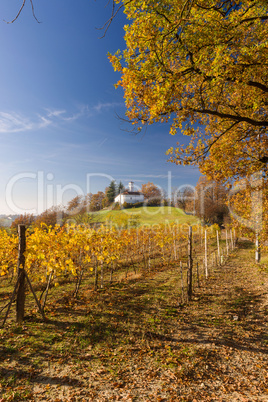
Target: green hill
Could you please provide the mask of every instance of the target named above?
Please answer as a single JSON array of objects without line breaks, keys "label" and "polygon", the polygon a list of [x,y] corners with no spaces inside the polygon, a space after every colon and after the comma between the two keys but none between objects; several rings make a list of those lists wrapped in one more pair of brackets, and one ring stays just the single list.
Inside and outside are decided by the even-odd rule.
[{"label": "green hill", "polygon": [[178,208],[166,206],[164,207],[144,207],[134,208],[119,210],[103,210],[93,215],[93,221],[97,223],[111,223],[121,225],[127,225],[131,223],[135,226],[142,225],[149,225],[162,224],[174,222],[181,224],[185,223],[190,224],[195,224],[199,222],[198,218],[192,215],[188,215],[182,210]]}]

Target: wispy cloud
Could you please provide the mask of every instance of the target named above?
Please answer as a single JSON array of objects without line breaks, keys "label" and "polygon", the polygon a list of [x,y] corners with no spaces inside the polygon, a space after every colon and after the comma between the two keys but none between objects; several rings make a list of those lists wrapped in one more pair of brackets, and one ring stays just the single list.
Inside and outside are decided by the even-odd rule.
[{"label": "wispy cloud", "polygon": [[75,120],[79,118],[83,114],[83,111],[80,111],[75,114],[69,116],[65,110],[59,110],[45,109],[45,112],[42,114],[40,113],[30,117],[13,111],[5,112],[0,111],[0,133],[13,133],[29,131],[41,129],[45,128],[53,124],[58,124],[61,122],[66,122]]},{"label": "wispy cloud", "polygon": [[84,117],[88,118],[95,115],[96,113],[99,114],[106,110],[119,106],[123,106],[123,103],[112,102],[110,103],[102,103],[100,102],[93,106],[83,105],[79,106],[76,111],[70,112],[64,109],[56,109],[50,108],[44,109],[43,113],[36,114],[31,117],[21,113],[17,113],[16,111],[0,111],[0,133],[11,133],[22,132],[40,129],[47,127],[50,125],[54,125],[62,123],[69,123]]},{"label": "wispy cloud", "polygon": [[37,116],[36,120],[34,121],[25,116],[22,115],[15,112],[0,112],[0,133],[12,133],[32,130],[36,128],[41,128],[46,126],[50,124],[50,120],[42,116]]},{"label": "wispy cloud", "polygon": [[52,120],[53,115],[52,113],[44,114],[45,115],[38,114],[31,118],[22,114],[13,111],[9,112],[0,112],[0,133],[13,133],[22,132],[40,129],[47,127],[53,123],[53,118]]},{"label": "wispy cloud", "polygon": [[124,106],[124,103],[115,102],[109,103],[103,103],[99,102],[98,104],[93,107],[93,110],[99,113],[103,111],[104,110],[113,108],[119,106]]},{"label": "wispy cloud", "polygon": [[46,109],[49,118],[53,118],[55,121],[59,121],[68,122],[74,121],[78,119],[83,116],[87,116],[88,114],[88,106],[86,105],[81,105],[80,107],[79,105],[78,111],[77,111],[70,113],[69,113],[65,110],[60,110],[54,109],[56,110]]},{"label": "wispy cloud", "polygon": [[47,117],[57,117],[61,116],[61,115],[66,113],[66,110],[56,110],[46,109],[47,111]]},{"label": "wispy cloud", "polygon": [[[168,176],[168,174],[152,175],[154,174],[136,174],[132,177],[137,178],[167,178]],[[123,175],[120,177],[128,177],[128,175]]]}]

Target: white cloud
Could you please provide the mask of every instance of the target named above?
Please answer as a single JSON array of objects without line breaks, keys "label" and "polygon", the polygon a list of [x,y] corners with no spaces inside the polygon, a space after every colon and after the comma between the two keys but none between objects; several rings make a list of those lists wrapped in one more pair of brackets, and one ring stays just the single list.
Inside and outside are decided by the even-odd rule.
[{"label": "white cloud", "polygon": [[0,133],[13,133],[23,131],[32,130],[34,125],[32,121],[25,117],[17,113],[13,112],[7,113],[9,112],[0,112]]},{"label": "white cloud", "polygon": [[54,124],[62,120],[66,120],[66,118],[62,116],[66,112],[63,110],[46,110],[46,113],[42,114],[36,114],[35,116],[31,117],[13,111],[7,112],[0,112],[0,133],[13,133],[29,131],[41,129],[47,127],[52,124]]},{"label": "white cloud", "polygon": [[53,122],[46,116],[37,115],[36,119],[31,119],[18,113],[14,112],[0,112],[0,133],[13,133],[33,130],[36,129],[40,129],[46,127]]},{"label": "white cloud", "polygon": [[88,113],[88,106],[84,105],[83,105],[78,108],[79,110],[75,113],[68,115],[68,112],[65,110],[60,109],[60,110],[54,109],[56,110],[49,109],[45,109],[47,112],[47,117],[50,118],[54,118],[55,120],[68,122],[76,120],[84,115],[87,115]]},{"label": "white cloud", "polygon": [[77,120],[82,117],[89,117],[93,116],[96,112],[99,113],[103,112],[105,110],[118,106],[122,106],[124,104],[115,102],[113,103],[98,103],[97,105],[90,107],[87,105],[81,105],[76,112],[68,114],[67,110],[61,109],[49,109],[51,108],[44,109],[44,113],[38,114],[32,117],[13,111],[5,112],[0,110],[0,133],[11,133],[22,132],[41,129],[53,124],[58,124],[62,122],[71,122]]},{"label": "white cloud", "polygon": [[[135,174],[134,177],[137,178],[165,178],[169,177],[168,174],[152,175],[154,174]],[[128,175],[123,175],[120,177],[128,177]],[[136,180],[139,181],[143,181],[141,180]]]},{"label": "white cloud", "polygon": [[124,103],[115,102],[109,103],[103,103],[99,102],[98,104],[93,107],[93,110],[98,112],[98,113],[102,112],[103,109],[110,109],[117,106],[124,106]]},{"label": "white cloud", "polygon": [[56,117],[61,116],[61,115],[66,113],[66,110],[54,110],[46,109],[47,111],[47,117]]}]

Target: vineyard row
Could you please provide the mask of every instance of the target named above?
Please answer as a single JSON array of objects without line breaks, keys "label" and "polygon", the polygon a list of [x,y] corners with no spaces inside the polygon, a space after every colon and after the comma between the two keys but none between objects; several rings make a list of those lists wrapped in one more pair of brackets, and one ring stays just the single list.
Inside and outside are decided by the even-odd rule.
[{"label": "vineyard row", "polygon": [[[144,227],[123,230],[109,229],[102,227],[97,230],[82,225],[47,227],[35,228],[32,233],[26,233],[23,247],[19,242],[18,237],[3,230],[0,235],[0,272],[2,277],[11,281],[15,281],[15,293],[20,290],[18,275],[23,271],[34,294],[34,288],[41,291],[39,299],[35,296],[39,308],[43,313],[49,288],[53,286],[59,286],[62,281],[71,280],[75,281],[74,295],[77,296],[82,279],[87,276],[94,276],[94,289],[104,286],[104,280],[109,273],[109,281],[112,282],[113,276],[120,272],[125,271],[126,277],[130,269],[142,271],[143,273],[166,266],[180,267],[182,278],[181,289],[187,289],[187,298],[191,297],[193,273],[198,284],[202,273],[207,277],[210,264],[219,264],[223,262],[224,255],[228,255],[229,247],[234,247],[234,233],[230,231],[229,239],[225,239],[224,250],[221,246],[222,242],[218,226],[214,225],[208,228],[197,225],[187,228],[183,225],[172,224],[166,226],[154,228]],[[183,271],[187,268],[186,283],[184,283]]]}]

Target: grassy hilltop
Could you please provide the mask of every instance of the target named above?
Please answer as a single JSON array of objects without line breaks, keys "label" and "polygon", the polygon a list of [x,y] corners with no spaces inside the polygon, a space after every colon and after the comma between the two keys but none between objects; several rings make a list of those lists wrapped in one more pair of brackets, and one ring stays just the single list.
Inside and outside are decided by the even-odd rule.
[{"label": "grassy hilltop", "polygon": [[110,222],[121,225],[130,222],[135,222],[136,225],[152,225],[169,223],[174,222],[181,224],[185,223],[188,224],[195,224],[199,222],[198,218],[192,215],[188,215],[181,209],[173,207],[165,206],[160,207],[144,207],[134,208],[119,210],[103,210],[93,215],[93,221],[97,223],[103,223]]}]

